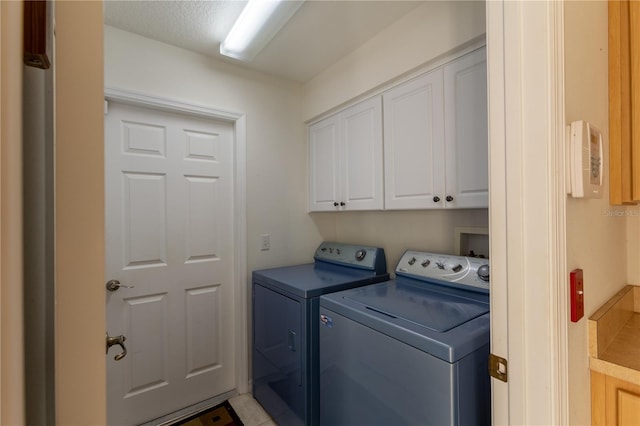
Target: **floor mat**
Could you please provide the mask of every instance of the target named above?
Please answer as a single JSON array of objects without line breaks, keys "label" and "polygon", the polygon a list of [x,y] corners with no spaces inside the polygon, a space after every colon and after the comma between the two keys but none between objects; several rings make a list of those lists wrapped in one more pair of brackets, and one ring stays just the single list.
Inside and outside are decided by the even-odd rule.
[{"label": "floor mat", "polygon": [[242,422],[228,401],[224,401],[224,402],[206,410],[200,412],[176,423],[171,426],[243,426]]}]

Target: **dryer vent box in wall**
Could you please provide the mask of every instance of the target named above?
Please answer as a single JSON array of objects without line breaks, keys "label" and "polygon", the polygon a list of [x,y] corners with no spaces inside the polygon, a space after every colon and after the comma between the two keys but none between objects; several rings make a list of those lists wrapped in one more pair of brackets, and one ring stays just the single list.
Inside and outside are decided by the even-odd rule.
[{"label": "dryer vent box in wall", "polygon": [[457,227],[454,229],[455,235],[455,254],[462,256],[482,257],[489,258],[489,242],[488,227]]}]

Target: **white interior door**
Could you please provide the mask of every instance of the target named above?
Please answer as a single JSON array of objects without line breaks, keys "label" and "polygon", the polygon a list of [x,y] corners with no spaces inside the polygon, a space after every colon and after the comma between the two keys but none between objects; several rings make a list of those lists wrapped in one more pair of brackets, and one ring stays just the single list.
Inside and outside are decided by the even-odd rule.
[{"label": "white interior door", "polygon": [[234,325],[233,156],[233,126],[223,122],[109,102],[105,125],[106,276],[106,280],[114,279],[131,288],[122,287],[107,294],[107,331],[112,335],[125,335],[128,354],[119,361],[113,359],[120,351],[119,346],[111,347],[107,361],[108,424],[113,425],[131,425],[150,420],[228,391],[235,388],[234,343]]}]

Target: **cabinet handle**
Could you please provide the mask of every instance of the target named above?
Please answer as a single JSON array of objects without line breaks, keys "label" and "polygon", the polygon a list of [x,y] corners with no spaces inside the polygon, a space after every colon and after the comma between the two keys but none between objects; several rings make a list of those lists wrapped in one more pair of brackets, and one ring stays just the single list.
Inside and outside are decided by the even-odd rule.
[{"label": "cabinet handle", "polygon": [[344,206],[347,204],[344,202],[340,202],[340,206]]},{"label": "cabinet handle", "polygon": [[437,203],[437,202],[441,201],[440,200],[439,196],[434,196],[433,198],[433,202]]},{"label": "cabinet handle", "polygon": [[446,197],[446,201],[449,202],[453,201],[454,198],[453,197],[449,195],[449,196]]},{"label": "cabinet handle", "polygon": [[338,202],[334,202],[333,204],[335,207],[339,206],[339,203]]}]

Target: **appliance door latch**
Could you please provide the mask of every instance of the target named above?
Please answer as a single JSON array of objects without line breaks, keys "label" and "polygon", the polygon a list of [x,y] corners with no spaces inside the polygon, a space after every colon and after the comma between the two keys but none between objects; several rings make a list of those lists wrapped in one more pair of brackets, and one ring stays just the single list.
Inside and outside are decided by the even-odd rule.
[{"label": "appliance door latch", "polygon": [[508,364],[506,359],[495,355],[491,353],[489,356],[489,363],[488,367],[490,376],[507,383],[508,375],[507,364]]}]

